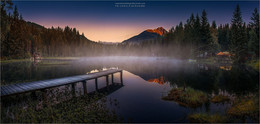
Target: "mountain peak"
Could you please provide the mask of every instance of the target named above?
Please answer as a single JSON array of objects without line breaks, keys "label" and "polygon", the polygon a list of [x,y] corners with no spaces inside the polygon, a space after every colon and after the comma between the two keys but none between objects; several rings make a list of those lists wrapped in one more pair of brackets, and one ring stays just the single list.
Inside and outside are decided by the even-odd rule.
[{"label": "mountain peak", "polygon": [[139,43],[145,41],[152,40],[157,38],[161,38],[165,36],[167,32],[163,27],[159,27],[155,29],[148,29],[139,34],[128,39],[122,42],[125,43]]},{"label": "mountain peak", "polygon": [[161,36],[164,36],[167,32],[163,27],[159,27],[155,29],[148,29],[145,31],[158,34]]}]

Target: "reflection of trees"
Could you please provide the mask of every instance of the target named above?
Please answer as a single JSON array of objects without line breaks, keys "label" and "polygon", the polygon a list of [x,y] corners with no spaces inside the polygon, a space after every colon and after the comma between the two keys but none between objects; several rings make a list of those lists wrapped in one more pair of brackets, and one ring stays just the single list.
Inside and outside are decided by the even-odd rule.
[{"label": "reflection of trees", "polygon": [[98,69],[102,68],[102,65],[98,66],[94,65],[90,65],[86,66],[74,64],[68,65],[39,65],[35,66],[30,62],[22,62],[18,63],[14,63],[6,64],[1,65],[1,72],[2,70],[1,77],[1,81],[5,82],[6,83],[19,83],[28,81],[41,80],[56,78],[64,77],[68,76],[72,76],[77,75],[84,74],[94,69]]},{"label": "reflection of trees", "polygon": [[194,68],[194,66],[197,67],[197,65],[193,65],[193,68],[191,69],[184,70],[180,71],[177,75],[177,77],[173,78],[169,78],[170,80],[168,81],[172,82],[179,83],[178,85],[182,86],[185,85],[189,86],[195,89],[201,90],[206,92],[210,92],[213,90],[217,90],[219,77],[219,72],[218,70],[210,69],[210,68],[206,70],[201,70],[201,68],[200,67],[196,68]]},{"label": "reflection of trees", "polygon": [[32,71],[31,73],[32,69],[31,71],[31,66],[30,62],[18,62],[10,64],[5,64],[1,65],[1,81],[6,82],[4,83],[9,82],[16,82],[17,80],[21,80],[28,79],[28,77],[31,77]]},{"label": "reflection of trees", "polygon": [[182,63],[181,62],[177,63],[172,63],[168,61],[156,60],[152,61],[135,61],[126,65],[120,65],[119,63],[119,68],[120,66],[124,69],[141,77],[146,80],[153,79],[162,76],[165,78],[164,80],[171,82],[171,85],[176,84],[179,86],[182,86],[186,84],[188,86],[205,91],[209,91],[210,92],[213,90],[218,90],[219,75],[219,71],[215,71],[214,68],[208,65],[206,71],[205,69],[201,70],[196,64]]},{"label": "reflection of trees", "polygon": [[153,79],[158,77],[163,76],[165,80],[171,82],[171,85],[176,84],[179,86],[183,86],[186,85],[196,89],[211,93],[212,91],[216,91],[216,92],[220,89],[224,89],[230,92],[234,92],[249,91],[253,89],[258,89],[258,78],[259,72],[254,72],[246,70],[241,67],[232,67],[231,71],[220,70],[217,66],[211,65],[203,64],[199,66],[196,64],[182,63],[174,64],[167,61],[158,60],[148,61],[143,61],[133,61],[126,64],[117,63],[119,67],[137,75],[141,77],[146,80]]},{"label": "reflection of trees", "polygon": [[230,92],[234,92],[249,91],[253,89],[258,89],[258,78],[259,72],[253,72],[246,70],[244,70],[240,67],[235,67],[230,71],[221,70],[217,67],[213,65],[208,65],[204,64],[205,67],[201,68],[201,65],[199,66],[195,64],[182,63],[174,64],[170,64],[166,62],[154,60],[155,61],[134,61],[127,64],[123,64],[117,63],[119,67],[124,69],[141,77],[146,80],[153,79],[158,77],[163,76],[165,80],[171,82],[171,85],[176,84],[180,86],[186,85],[196,89],[211,93],[213,91],[217,92],[220,89],[224,89]]},{"label": "reflection of trees", "polygon": [[[179,85],[184,85],[184,81],[188,86],[208,92],[216,91],[219,89],[224,89],[230,92],[240,93],[242,92],[246,92],[253,91],[251,92],[257,91],[259,87],[258,85],[259,79],[258,80],[259,72],[253,72],[252,70],[250,71],[244,68],[238,67],[232,67],[232,71],[225,71],[218,69],[214,68],[209,71],[202,71],[197,69],[191,70],[189,71],[194,71],[190,73],[186,73],[182,70],[179,74],[179,78],[177,78],[177,82],[178,80],[182,80],[178,82],[182,84]],[[176,82],[176,79],[170,78],[173,79],[169,82]]]},{"label": "reflection of trees", "polygon": [[96,59],[87,59],[81,62],[72,62],[72,64],[64,65],[45,66],[41,65],[33,66],[30,62],[26,62],[11,64],[1,64],[2,77],[1,81],[12,82],[18,81],[35,80],[39,80],[55,78],[77,75],[81,74],[85,74],[90,71],[96,69],[101,69],[105,67],[117,67],[123,69],[139,76],[145,80],[154,79],[163,76],[165,81],[171,82],[171,85],[176,84],[179,86],[184,86],[184,85],[200,90],[211,93],[213,91],[218,91],[218,89],[224,89],[231,93],[234,92],[249,91],[254,90],[255,92],[259,88],[258,84],[259,80],[258,81],[259,72],[254,72],[242,67],[234,67],[229,71],[222,70],[214,66],[204,64],[208,69],[202,68],[196,64],[187,63],[164,58],[138,58],[136,59],[119,57],[121,58],[111,58],[106,58]]},{"label": "reflection of trees", "polygon": [[259,78],[258,80],[259,74],[259,72],[252,70],[250,70],[245,67],[237,66],[233,66],[231,70],[232,71],[224,72],[223,71],[223,75],[222,84],[220,85],[224,86],[224,88],[230,91],[237,92],[242,92],[251,91],[253,92],[258,90],[259,88],[259,84],[258,86]]}]

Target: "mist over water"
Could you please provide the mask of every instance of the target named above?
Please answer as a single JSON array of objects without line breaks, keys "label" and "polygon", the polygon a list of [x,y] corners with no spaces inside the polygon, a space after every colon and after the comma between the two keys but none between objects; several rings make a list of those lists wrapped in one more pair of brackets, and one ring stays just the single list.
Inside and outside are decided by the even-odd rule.
[{"label": "mist over water", "polygon": [[[139,76],[145,80],[148,80],[154,78],[158,78],[162,76],[167,80],[173,83],[183,84],[184,82],[188,85],[193,85],[200,89],[209,90],[218,90],[217,87],[227,87],[232,86],[233,88],[229,87],[234,90],[236,87],[242,91],[243,88],[248,88],[248,91],[252,86],[252,90],[257,88],[256,85],[258,81],[257,75],[260,73],[249,69],[246,72],[238,67],[233,67],[230,64],[231,70],[227,70],[223,69],[223,66],[211,64],[199,63],[192,63],[185,60],[181,60],[164,57],[142,57],[130,56],[128,57],[112,56],[110,57],[92,57],[82,58],[70,60],[43,60],[39,63],[35,63],[28,61],[26,62],[4,63],[0,66],[3,73],[1,73],[2,80],[1,78],[2,85],[13,83],[19,83],[24,82],[41,80],[71,76],[86,74],[94,70],[100,70],[112,68],[119,68]],[[231,85],[231,83],[237,81],[236,85],[234,86]],[[245,77],[239,77],[243,75],[249,75]],[[238,86],[240,85],[239,81],[243,87]],[[242,82],[246,81],[247,83]]]},{"label": "mist over water", "polygon": [[[167,57],[142,57],[130,56],[126,57],[118,56],[111,56],[109,57],[90,57],[67,60],[42,60],[41,62],[35,63],[28,61],[2,64],[1,67],[3,73],[1,73],[1,85],[42,80],[65,77],[69,76],[82,75],[113,68],[123,69],[123,86],[113,91],[107,95],[107,99],[116,99],[119,104],[117,107],[107,104],[107,105],[111,110],[115,109],[115,111],[118,115],[123,117],[125,122],[131,121],[132,122],[188,122],[187,117],[189,113],[194,112],[223,113],[230,104],[215,104],[213,103],[204,105],[198,108],[187,108],[179,105],[175,102],[162,100],[162,97],[166,95],[176,85],[179,87],[184,86],[191,87],[197,90],[200,90],[209,94],[213,92],[218,92],[220,89],[231,94],[243,94],[253,92],[257,92],[259,88],[258,80],[259,72],[251,70],[247,67],[246,71],[238,67],[228,65],[229,69],[224,68],[219,65],[200,63],[194,63],[183,60],[175,59]],[[95,83],[93,79],[86,82],[88,92],[92,92],[95,91]],[[106,87],[106,82],[104,77],[98,79],[98,88],[101,89]],[[75,86],[78,93],[76,96],[82,95],[83,91],[82,85],[79,81]],[[114,74],[115,82],[120,83],[119,74]],[[66,89],[63,85],[59,88],[62,90]],[[109,81],[111,84],[111,76],[109,76]]]}]

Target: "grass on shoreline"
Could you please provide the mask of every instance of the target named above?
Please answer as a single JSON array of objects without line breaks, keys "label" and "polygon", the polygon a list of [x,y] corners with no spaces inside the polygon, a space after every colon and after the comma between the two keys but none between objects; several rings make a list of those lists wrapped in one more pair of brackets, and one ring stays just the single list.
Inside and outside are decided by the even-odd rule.
[{"label": "grass on shoreline", "polygon": [[239,118],[249,116],[247,117],[258,118],[259,116],[259,100],[257,96],[243,96],[245,97],[241,97],[235,100],[232,105],[227,111],[227,115],[228,114],[232,116],[239,117]]},{"label": "grass on shoreline", "polygon": [[231,94],[226,91],[222,91],[220,88],[217,94],[213,93],[212,93],[210,101],[214,103],[218,103],[231,102],[235,99],[236,99],[236,95],[235,94]]},{"label": "grass on shoreline", "polygon": [[260,67],[259,69],[260,61],[260,60],[254,60],[256,61],[251,61],[246,64],[254,69],[259,71]]},{"label": "grass on shoreline", "polygon": [[185,91],[183,88],[175,88],[170,91],[168,95],[162,98],[162,99],[167,100],[172,100],[178,103],[183,106],[188,107],[196,108],[197,107],[201,106],[206,102],[208,101],[207,94],[206,94],[201,91],[193,89],[194,88],[187,87],[186,89],[185,87]]},{"label": "grass on shoreline", "polygon": [[6,63],[19,62],[30,61],[30,59],[11,59],[9,60],[1,60],[1,63]]},{"label": "grass on shoreline", "polygon": [[80,58],[81,57],[42,57],[42,59],[49,59],[62,60],[76,60]]},{"label": "grass on shoreline", "polygon": [[219,114],[215,114],[199,113],[193,113],[195,114],[191,114],[188,116],[188,120],[189,118],[190,122],[195,123],[224,123],[228,121],[228,118],[225,116]]},{"label": "grass on shoreline", "polygon": [[[241,96],[235,99],[232,104],[231,107],[228,107],[226,112],[222,115],[218,114],[200,113],[193,113],[188,115],[188,119],[190,122],[201,123],[216,123],[235,122],[242,122],[248,119],[251,119],[257,121],[255,122],[259,122],[259,101],[255,95],[247,95],[245,96]],[[218,100],[216,101],[220,101],[222,100]],[[220,99],[224,100],[221,98],[220,98]]]},{"label": "grass on shoreline", "polygon": [[170,92],[169,92],[167,96],[162,97],[163,100],[171,100],[176,102],[180,105],[185,107],[194,108],[202,106],[205,103],[210,102],[214,104],[217,103],[223,103],[227,102],[232,106],[228,106],[225,110],[225,114],[221,114],[199,113],[193,113],[188,116],[188,120],[191,122],[200,123],[216,123],[235,122],[241,122],[247,120],[247,119],[256,121],[257,123],[259,120],[259,98],[257,94],[257,93],[238,96],[234,95],[235,94],[230,94],[225,91],[219,90],[219,92],[216,96],[215,94],[210,97],[210,95],[199,90],[195,90],[195,89],[189,87],[184,90],[183,86],[178,88],[176,85]]},{"label": "grass on shoreline", "polygon": [[[1,123],[102,123],[100,122],[107,123],[115,123],[120,122],[123,120],[115,114],[114,110],[110,110],[106,105],[108,101],[106,97],[102,94],[94,94],[94,96],[90,96],[86,95],[85,96],[75,97],[71,98],[70,91],[65,93],[61,93],[57,96],[51,95],[54,98],[48,98],[45,102],[41,100],[33,100],[30,98],[26,99],[26,101],[21,100],[24,104],[16,104],[11,107],[3,107],[1,104]],[[38,99],[43,99],[42,97]]]},{"label": "grass on shoreline", "polygon": [[[44,59],[53,60],[76,60],[80,58],[81,57],[42,57],[43,61]],[[0,61],[1,63],[5,63],[20,62],[29,61],[32,59],[28,58],[26,59],[12,59],[2,60]]]},{"label": "grass on shoreline", "polygon": [[225,102],[230,100],[231,99],[227,96],[221,95],[217,95],[211,98],[211,102],[216,103],[220,103]]}]

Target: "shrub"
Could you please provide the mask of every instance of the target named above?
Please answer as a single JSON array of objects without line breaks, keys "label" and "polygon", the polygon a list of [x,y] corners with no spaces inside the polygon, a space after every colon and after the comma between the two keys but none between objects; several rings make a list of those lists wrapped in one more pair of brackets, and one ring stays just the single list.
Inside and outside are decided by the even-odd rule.
[{"label": "shrub", "polygon": [[181,105],[188,107],[198,107],[202,105],[203,103],[207,102],[208,98],[207,100],[207,94],[206,94],[203,92],[189,87],[184,90],[183,88],[175,88],[170,91],[168,95],[162,98],[162,99],[167,100],[172,100],[180,104]]},{"label": "shrub", "polygon": [[227,110],[227,113],[230,115],[238,117],[244,117],[248,116],[254,118],[258,118],[259,114],[259,99],[255,96],[244,96],[246,97],[241,97],[235,100],[231,107]]},{"label": "shrub", "polygon": [[227,122],[228,118],[226,116],[218,115],[220,114],[215,114],[211,115],[206,113],[194,113],[196,114],[192,114],[188,116],[188,120],[189,118],[190,122],[201,123],[222,123]]}]

